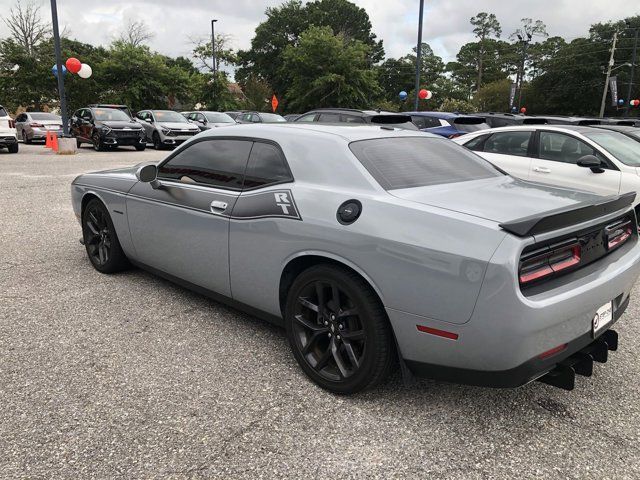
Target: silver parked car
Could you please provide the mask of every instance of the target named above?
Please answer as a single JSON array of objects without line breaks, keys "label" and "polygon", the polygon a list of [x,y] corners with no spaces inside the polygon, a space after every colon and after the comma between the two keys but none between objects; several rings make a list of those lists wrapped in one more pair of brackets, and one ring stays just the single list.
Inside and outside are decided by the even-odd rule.
[{"label": "silver parked car", "polygon": [[28,144],[35,140],[45,140],[48,132],[54,132],[59,136],[63,134],[62,125],[62,121],[61,116],[46,112],[23,112],[17,116],[15,122],[18,139],[23,141]]},{"label": "silver parked car", "polygon": [[212,129],[187,142],[161,162],[77,176],[71,187],[73,208],[82,228],[83,240],[90,263],[100,272],[113,273],[133,264],[284,326],[295,358],[307,375],[322,387],[338,393],[353,393],[382,382],[397,361],[416,374],[463,383],[513,388],[536,379],[570,390],[577,374],[590,375],[595,361],[606,362],[608,351],[617,349],[617,333],[610,329],[628,306],[630,291],[640,271],[640,252],[632,202],[634,194],[605,197],[526,182],[504,174],[471,151],[435,135],[383,126],[351,127],[285,123],[281,125],[240,125],[231,129]]},{"label": "silver parked car", "polygon": [[201,131],[207,130],[211,128],[235,125],[236,121],[232,117],[225,113],[212,111],[195,111],[193,112],[189,112],[186,116],[191,122],[198,126]]},{"label": "silver parked car", "polygon": [[136,118],[144,128],[146,135],[147,141],[153,143],[155,149],[159,150],[165,148],[170,148],[179,145],[193,136],[200,132],[200,129],[187,120],[183,115],[178,112],[167,110],[145,110],[137,113]]}]

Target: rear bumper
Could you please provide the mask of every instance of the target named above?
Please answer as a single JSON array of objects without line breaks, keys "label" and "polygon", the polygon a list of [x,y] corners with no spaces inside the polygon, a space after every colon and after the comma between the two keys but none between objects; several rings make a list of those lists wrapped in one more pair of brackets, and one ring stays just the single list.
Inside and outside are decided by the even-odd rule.
[{"label": "rear bumper", "polygon": [[18,143],[17,142],[17,138],[14,134],[14,136],[8,135],[0,135],[0,146],[4,146],[4,147]]},{"label": "rear bumper", "polygon": [[[609,330],[594,340],[589,332],[569,342],[566,347],[560,352],[547,358],[535,357],[513,368],[505,370],[491,371],[462,368],[450,367],[409,360],[405,362],[410,371],[417,376],[453,383],[496,388],[515,388],[541,378],[547,383],[551,383],[544,377],[550,372],[554,373],[561,368],[571,369],[578,360],[589,362],[597,361],[602,362],[606,361],[607,355],[604,350],[617,350],[617,336],[615,345],[603,346],[609,335],[615,335]],[[614,312],[614,320],[610,327],[620,318],[628,306],[629,300],[629,296]]]}]

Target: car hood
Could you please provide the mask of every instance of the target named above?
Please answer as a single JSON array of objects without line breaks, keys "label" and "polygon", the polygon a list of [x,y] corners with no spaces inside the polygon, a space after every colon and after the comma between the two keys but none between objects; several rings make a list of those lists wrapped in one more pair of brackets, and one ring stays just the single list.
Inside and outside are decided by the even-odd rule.
[{"label": "car hood", "polygon": [[174,130],[192,130],[194,131],[198,129],[198,127],[190,123],[172,122],[158,122],[156,123],[162,127]]},{"label": "car hood", "polygon": [[102,121],[98,123],[102,124],[101,125],[116,129],[130,128],[133,129],[140,129],[143,127],[138,122],[130,121]]},{"label": "car hood", "polygon": [[388,192],[399,198],[474,216],[501,223],[585,203],[592,203],[603,198],[591,193],[552,187],[536,183],[516,179],[509,176],[442,185],[393,190]]}]

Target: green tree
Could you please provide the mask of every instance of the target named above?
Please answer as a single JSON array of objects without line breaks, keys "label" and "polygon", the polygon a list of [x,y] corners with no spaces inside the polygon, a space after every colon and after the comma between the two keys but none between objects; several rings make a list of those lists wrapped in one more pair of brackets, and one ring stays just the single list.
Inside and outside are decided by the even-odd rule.
[{"label": "green tree", "polygon": [[508,79],[502,79],[484,85],[474,96],[473,102],[480,111],[484,111],[505,112],[509,111],[509,97],[511,86],[511,81]]},{"label": "green tree", "polygon": [[479,42],[467,43],[461,47],[456,57],[456,61],[447,63],[446,69],[462,90],[466,92],[467,98],[471,98],[472,92],[477,91],[478,73],[480,66],[480,61],[482,57],[482,81],[489,83],[506,78],[510,73],[509,68],[513,60],[512,56],[513,48],[510,44],[504,41],[493,39],[485,39],[482,46]]},{"label": "green tree", "polygon": [[440,111],[447,112],[472,113],[477,111],[475,105],[469,101],[456,99],[447,98],[443,100],[443,101],[440,107]]},{"label": "green tree", "polygon": [[377,97],[381,92],[376,80],[375,71],[369,68],[368,59],[369,48],[359,40],[348,39],[342,32],[336,35],[330,27],[311,27],[301,35],[297,46],[286,47],[283,57],[282,69],[290,73],[293,80],[285,95],[290,109],[302,112],[316,107],[340,107],[363,108],[368,106],[373,98]]},{"label": "green tree", "polygon": [[263,111],[267,111],[271,108],[269,102],[273,92],[270,86],[264,81],[252,75],[251,75],[244,85],[244,92],[246,100],[245,108],[250,110]]},{"label": "green tree", "polygon": [[502,32],[500,24],[495,15],[484,12],[480,12],[469,20],[474,27],[473,31],[479,41],[478,58],[478,78],[476,86],[478,90],[481,88],[482,84],[483,67],[485,54],[485,45],[486,41],[489,37],[494,36],[499,38]]}]

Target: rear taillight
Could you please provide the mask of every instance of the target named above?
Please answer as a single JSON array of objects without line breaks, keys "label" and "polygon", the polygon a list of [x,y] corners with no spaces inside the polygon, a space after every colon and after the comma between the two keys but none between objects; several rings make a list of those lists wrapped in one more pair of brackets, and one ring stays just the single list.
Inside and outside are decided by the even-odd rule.
[{"label": "rear taillight", "polygon": [[627,220],[605,227],[605,239],[607,246],[607,250],[612,250],[624,244],[633,233],[633,224],[631,220]]},{"label": "rear taillight", "polygon": [[581,260],[581,245],[574,240],[570,242],[566,242],[561,245],[550,246],[523,256],[520,262],[519,279],[521,285],[525,285],[578,265]]},{"label": "rear taillight", "polygon": [[453,139],[454,138],[459,137],[463,134],[457,133],[456,134],[452,134],[448,136],[449,139]]},{"label": "rear taillight", "polygon": [[15,120],[9,119],[11,120],[8,120],[9,129],[10,128],[15,128]]},{"label": "rear taillight", "polygon": [[39,123],[30,123],[30,125],[31,127],[42,128],[44,127],[44,125]]}]

